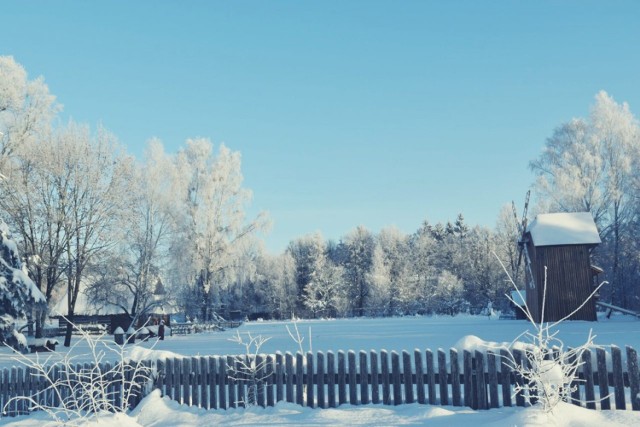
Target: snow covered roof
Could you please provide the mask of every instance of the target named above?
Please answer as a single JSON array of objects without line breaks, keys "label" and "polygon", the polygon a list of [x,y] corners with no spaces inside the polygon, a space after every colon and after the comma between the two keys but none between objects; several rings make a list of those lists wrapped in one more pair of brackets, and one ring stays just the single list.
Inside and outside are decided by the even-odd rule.
[{"label": "snow covered roof", "polygon": [[536,217],[527,228],[531,236],[534,246],[575,245],[582,245],[599,244],[601,241],[599,234],[591,213],[587,212],[576,212],[572,213],[561,213],[539,214]]}]

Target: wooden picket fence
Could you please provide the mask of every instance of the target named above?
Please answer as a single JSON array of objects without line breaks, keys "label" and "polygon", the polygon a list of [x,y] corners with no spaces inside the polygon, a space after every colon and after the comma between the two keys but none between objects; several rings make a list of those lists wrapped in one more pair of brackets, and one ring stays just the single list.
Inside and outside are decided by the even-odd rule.
[{"label": "wooden picket fence", "polygon": [[[259,406],[272,406],[281,401],[296,403],[304,406],[321,408],[336,407],[343,404],[374,404],[397,405],[408,403],[461,406],[484,409],[506,406],[526,406],[537,399],[526,390],[514,394],[516,384],[523,385],[523,379],[509,367],[504,350],[501,354],[463,351],[460,355],[454,348],[446,352],[441,349],[435,352],[417,350],[413,352],[349,351],[265,355],[256,357],[255,364],[258,368],[253,373],[242,368],[247,356],[217,356],[172,358],[145,363],[153,372],[154,388],[159,388],[164,396],[183,404],[210,409],[222,409],[246,406],[251,393]],[[619,347],[611,346],[611,353],[597,348],[594,365],[590,351],[585,351],[572,399],[573,404],[594,409],[625,409],[640,410],[640,379],[637,351],[627,346],[625,365]],[[15,396],[36,396],[46,403],[56,405],[55,397],[44,380],[35,376],[30,368],[13,367],[0,370],[0,406],[9,416],[29,412],[27,402],[14,402],[5,409],[5,403]],[[141,393],[135,395],[130,406],[135,406],[143,396],[142,390],[153,388],[141,387]],[[114,402],[122,396],[116,384],[111,390]],[[514,351],[515,362],[527,362],[522,352]]]},{"label": "wooden picket fence", "polygon": [[[247,356],[214,356],[168,359],[158,362],[156,384],[163,394],[180,403],[210,409],[244,406],[252,400],[259,406],[273,406],[280,400],[318,408],[336,407],[345,403],[357,405],[370,403],[392,405],[417,402],[422,404],[464,406],[476,409],[496,408],[502,406],[526,406],[537,399],[526,390],[514,393],[516,383],[523,385],[523,379],[509,367],[505,350],[501,354],[464,351],[461,356],[454,348],[447,353],[441,349],[434,353],[430,350],[409,352],[361,351],[357,354],[353,351],[326,352],[266,355],[256,357],[253,373],[242,368],[247,365]],[[573,385],[572,400],[574,404],[594,409],[627,409],[640,410],[640,379],[637,353],[632,347],[626,347],[627,362],[624,370],[620,348],[612,346],[610,356],[612,371],[607,370],[607,352],[597,348],[594,367],[591,351],[585,351],[579,377]],[[514,351],[516,363],[527,362],[522,351]]]}]

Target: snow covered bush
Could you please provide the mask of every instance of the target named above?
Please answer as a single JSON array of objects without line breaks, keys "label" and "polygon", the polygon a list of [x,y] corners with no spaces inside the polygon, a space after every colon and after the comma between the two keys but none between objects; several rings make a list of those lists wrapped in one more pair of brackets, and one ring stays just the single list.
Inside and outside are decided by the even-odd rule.
[{"label": "snow covered bush", "polygon": [[[527,330],[515,339],[508,350],[507,362],[511,367],[523,380],[521,384],[516,384],[514,392],[528,395],[530,403],[534,403],[536,398],[544,411],[549,413],[561,402],[571,402],[571,393],[575,390],[578,379],[579,370],[583,363],[582,354],[588,349],[594,345],[594,336],[590,330],[585,342],[581,345],[570,349],[566,348],[562,340],[557,336],[559,331],[558,326],[577,312],[593,297],[606,282],[602,282],[581,305],[563,318],[552,323],[546,322],[544,318],[547,286],[546,266],[540,322],[535,322],[529,309],[525,302],[524,309],[526,316],[532,327],[532,331]],[[511,277],[500,260],[499,260],[510,282],[524,300]],[[524,360],[517,360],[513,350],[521,350],[524,355]],[[511,297],[506,296],[515,304]]]},{"label": "snow covered bush", "polygon": [[261,347],[271,338],[266,338],[260,335],[254,337],[249,331],[242,336],[239,331],[236,331],[236,335],[228,340],[238,344],[245,348],[244,354],[236,359],[235,366],[229,366],[227,376],[237,382],[245,382],[247,385],[247,396],[238,396],[238,402],[247,406],[256,406],[258,403],[258,386],[265,380],[267,376],[265,369],[267,361],[264,357],[262,361],[258,361],[258,357],[261,353]]},{"label": "snow covered bush", "polygon": [[0,342],[18,350],[24,349],[24,337],[15,330],[15,320],[26,316],[27,312],[36,305],[45,305],[47,300],[22,268],[16,244],[12,238],[8,227],[4,221],[0,218]]},{"label": "snow covered bush", "polygon": [[[9,400],[3,408],[3,413],[16,405],[18,401],[25,401],[29,411],[45,411],[56,425],[73,426],[85,425],[92,417],[97,423],[100,417],[108,413],[125,413],[135,405],[141,398],[149,392],[152,384],[152,369],[148,362],[128,360],[125,353],[126,349],[125,345],[118,345],[104,339],[105,334],[97,336],[78,328],[82,336],[60,360],[54,361],[54,355],[50,355],[42,361],[39,357],[33,360],[21,354],[15,359],[30,370],[34,380],[43,381],[46,386],[43,390],[29,396],[18,396]],[[74,348],[84,341],[89,349],[89,354],[79,354]],[[86,360],[87,355],[92,362],[86,363],[77,363],[78,358]]]}]

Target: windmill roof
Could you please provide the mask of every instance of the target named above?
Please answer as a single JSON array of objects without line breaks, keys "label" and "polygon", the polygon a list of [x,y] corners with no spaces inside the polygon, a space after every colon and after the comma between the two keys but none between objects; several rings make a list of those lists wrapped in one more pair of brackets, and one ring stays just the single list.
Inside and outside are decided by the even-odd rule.
[{"label": "windmill roof", "polygon": [[599,234],[591,213],[587,212],[576,212],[572,213],[561,213],[539,214],[526,229],[530,234],[534,246],[579,245],[593,245],[601,243]]}]

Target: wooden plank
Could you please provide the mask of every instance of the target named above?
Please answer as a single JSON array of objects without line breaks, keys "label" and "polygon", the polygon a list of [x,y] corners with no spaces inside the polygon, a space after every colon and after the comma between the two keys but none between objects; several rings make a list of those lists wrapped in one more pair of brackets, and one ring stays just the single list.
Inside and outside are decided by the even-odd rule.
[{"label": "wooden plank", "polygon": [[344,351],[338,351],[338,394],[339,406],[347,402],[346,391],[346,359]]},{"label": "wooden plank", "polygon": [[613,374],[612,378],[614,390],[614,395],[616,410],[626,409],[623,372],[621,351],[619,347],[611,344],[611,353]]},{"label": "wooden plank", "polygon": [[257,355],[255,363],[256,363],[256,374],[253,380],[254,384],[253,385],[255,389],[254,391],[256,395],[255,397],[257,406],[266,407],[266,399],[264,387],[265,380],[266,364],[266,357],[262,355]]},{"label": "wooden plank", "polygon": [[390,375],[389,362],[388,354],[386,350],[382,350],[380,356],[381,364],[382,386],[382,394],[383,404],[387,405],[391,404],[390,379]]},{"label": "wooden plank", "polygon": [[487,389],[484,372],[485,372],[484,365],[484,354],[476,349],[475,354],[476,367],[475,368],[476,372],[477,384],[477,398],[476,400],[478,409],[488,409],[487,400]]},{"label": "wooden plank", "polygon": [[200,407],[200,401],[199,397],[201,378],[199,357],[191,357],[191,367],[192,371],[190,376],[192,381],[192,406]]},{"label": "wooden plank", "polygon": [[402,380],[401,375],[400,358],[399,354],[395,350],[391,354],[391,369],[393,389],[393,399],[394,405],[399,405],[403,403],[402,396],[401,382]]},{"label": "wooden plank", "polygon": [[627,363],[629,380],[630,390],[630,398],[631,402],[632,410],[636,411],[640,410],[640,375],[638,365],[638,358],[636,350],[629,346],[626,346],[627,356]]},{"label": "wooden plank", "polygon": [[417,399],[419,404],[425,404],[426,402],[425,386],[424,381],[424,371],[422,357],[422,352],[418,349],[414,349],[414,359],[416,379]]},{"label": "wooden plank", "polygon": [[592,362],[591,355],[591,351],[586,348],[582,354],[582,363],[583,361],[582,370],[585,378],[584,385],[585,389],[585,393],[586,407],[590,409],[595,409],[596,407],[595,401],[594,380]]},{"label": "wooden plank", "polygon": [[438,349],[438,377],[439,389],[440,405],[448,405],[449,400],[448,395],[448,375],[447,370],[446,355],[443,349]]},{"label": "wooden plank", "polygon": [[433,354],[431,350],[427,349],[425,353],[426,358],[427,376],[427,382],[428,398],[429,404],[434,405],[436,404],[436,398],[435,375],[435,368]]},{"label": "wooden plank", "polygon": [[214,356],[211,356],[206,359],[208,366],[208,376],[207,376],[209,388],[209,402],[207,406],[208,409],[218,409],[218,358]]},{"label": "wooden plank", "polygon": [[332,408],[336,407],[336,389],[335,391],[336,380],[335,357],[333,351],[327,351],[327,390],[328,388],[327,399],[328,397],[327,407]]},{"label": "wooden plank", "polygon": [[218,407],[221,409],[228,409],[227,388],[227,384],[229,381],[227,373],[228,368],[227,363],[228,358],[222,357],[218,357],[218,373],[217,378],[219,403]]},{"label": "wooden plank", "polygon": [[370,352],[370,361],[371,383],[371,402],[374,404],[379,404],[380,402],[379,383],[380,385],[379,373],[378,356],[376,351],[372,350]]},{"label": "wooden plank", "polygon": [[349,403],[353,405],[358,405],[357,386],[357,373],[355,352],[351,350],[347,353],[348,357],[348,373],[349,395]]},{"label": "wooden plank", "polygon": [[191,358],[185,357],[182,361],[182,377],[183,395],[183,399],[182,403],[187,405],[191,405],[191,381],[192,377],[191,362]]},{"label": "wooden plank", "polygon": [[275,372],[274,366],[275,358],[273,355],[268,355],[266,358],[265,372],[266,378],[266,404],[269,408],[275,406],[274,386]]},{"label": "wooden plank", "polygon": [[[524,380],[520,374],[516,371],[514,371],[516,385],[521,389],[516,393],[516,405],[521,407],[525,406],[524,390]],[[524,366],[523,363],[526,358],[521,350],[513,350],[514,361],[516,366],[520,367]]]},{"label": "wooden plank", "polygon": [[236,362],[234,356],[227,356],[226,365],[227,369],[225,373],[227,379],[228,405],[229,408],[237,408],[238,398],[236,394],[236,380],[233,378],[238,374],[235,372],[236,366]]},{"label": "wooden plank", "polygon": [[297,352],[296,355],[296,403],[300,405],[304,405],[304,357],[301,352]]},{"label": "wooden plank", "polygon": [[405,398],[404,401],[406,403],[414,403],[413,387],[412,374],[411,359],[410,354],[406,351],[402,351],[403,371],[404,395]]},{"label": "wooden plank", "polygon": [[236,386],[236,395],[237,407],[247,407],[247,396],[245,390],[247,383],[247,375],[246,368],[243,368],[243,361],[245,364],[244,366],[250,366],[251,361],[249,360],[250,356],[245,355],[243,356],[236,356],[234,359],[235,364]]},{"label": "wooden plank", "polygon": [[500,374],[502,394],[502,404],[504,407],[508,407],[512,406],[511,395],[511,385],[512,371],[509,363],[511,359],[510,353],[505,349],[500,349]]},{"label": "wooden plank", "polygon": [[293,359],[293,355],[287,351],[285,358],[286,362],[286,401],[290,403],[294,403],[294,397],[293,382],[295,369]]},{"label": "wooden plank", "polygon": [[285,365],[283,353],[277,352],[275,356],[275,384],[276,392],[275,401],[279,402],[284,400],[285,393],[284,392],[284,379]]},{"label": "wooden plank", "polygon": [[600,405],[601,409],[607,410],[611,409],[611,404],[609,395],[608,374],[607,366],[606,361],[606,351],[602,348],[597,348],[596,352],[597,356],[598,385],[599,391],[599,397]]},{"label": "wooden plank", "polygon": [[464,405],[472,408],[476,409],[474,401],[474,393],[472,389],[472,358],[470,352],[467,350],[463,350],[463,362],[464,384]]},{"label": "wooden plank", "polygon": [[307,352],[306,359],[307,366],[306,369],[307,374],[306,377],[306,406],[313,408],[315,399],[314,388],[314,360],[312,352]]},{"label": "wooden plank", "polygon": [[451,376],[452,398],[452,402],[453,406],[462,406],[461,392],[460,371],[459,365],[458,354],[457,350],[451,347],[450,352],[450,364]]},{"label": "wooden plank", "polygon": [[489,351],[487,353],[487,366],[488,376],[489,398],[489,408],[499,408],[498,387],[498,378],[496,364],[496,356],[493,352]]},{"label": "wooden plank", "polygon": [[370,400],[369,397],[369,374],[367,356],[367,351],[360,351],[359,355],[360,375],[360,400],[361,404],[368,404]]},{"label": "wooden plank", "polygon": [[317,364],[316,368],[317,372],[316,380],[317,402],[317,406],[320,408],[326,408],[325,399],[325,372],[324,374],[325,360],[324,354],[321,350],[317,354]]}]

